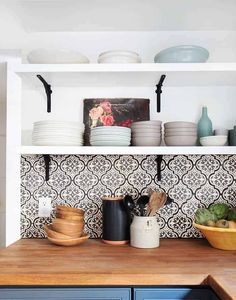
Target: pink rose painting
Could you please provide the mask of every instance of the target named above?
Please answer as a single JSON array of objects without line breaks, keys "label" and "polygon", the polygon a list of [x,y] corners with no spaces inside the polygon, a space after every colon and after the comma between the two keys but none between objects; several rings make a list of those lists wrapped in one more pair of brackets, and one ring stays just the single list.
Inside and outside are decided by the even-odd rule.
[{"label": "pink rose painting", "polygon": [[89,116],[91,121],[90,124],[90,128],[96,127],[98,125],[108,126],[112,126],[114,123],[114,118],[112,114],[111,103],[107,100],[103,100],[99,105],[95,105],[94,107],[89,110]]},{"label": "pink rose painting", "polygon": [[103,125],[106,126],[112,126],[114,123],[114,119],[112,115],[103,115],[105,116],[101,116],[101,118],[100,118]]},{"label": "pink rose painting", "polygon": [[89,145],[89,137],[91,128],[102,126],[116,126],[131,127],[132,122],[139,121],[149,120],[149,99],[141,99],[123,98],[107,99],[109,98],[101,99],[84,99],[84,110],[85,138],[85,145]]}]

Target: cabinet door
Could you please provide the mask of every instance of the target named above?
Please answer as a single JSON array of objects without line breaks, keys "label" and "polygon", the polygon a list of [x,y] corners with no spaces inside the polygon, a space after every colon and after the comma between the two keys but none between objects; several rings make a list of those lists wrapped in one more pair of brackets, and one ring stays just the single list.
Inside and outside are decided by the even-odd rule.
[{"label": "cabinet door", "polygon": [[0,288],[0,299],[3,300],[19,300],[19,299],[23,300],[27,299],[34,300],[40,300],[44,299],[45,300],[49,299],[49,300],[53,299],[66,300],[131,300],[131,290],[127,288],[67,288]]},{"label": "cabinet door", "polygon": [[220,300],[214,293],[212,290],[204,288],[157,288],[151,289],[146,288],[148,289],[135,289],[134,292],[134,300]]}]

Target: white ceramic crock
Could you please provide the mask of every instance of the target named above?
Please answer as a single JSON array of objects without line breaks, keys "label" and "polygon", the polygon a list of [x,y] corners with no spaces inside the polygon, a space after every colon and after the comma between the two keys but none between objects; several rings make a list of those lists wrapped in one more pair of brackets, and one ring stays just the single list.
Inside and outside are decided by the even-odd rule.
[{"label": "white ceramic crock", "polygon": [[157,220],[155,216],[152,217],[134,216],[134,218],[130,228],[130,242],[131,246],[139,248],[154,248],[159,247],[159,226],[157,222]]}]

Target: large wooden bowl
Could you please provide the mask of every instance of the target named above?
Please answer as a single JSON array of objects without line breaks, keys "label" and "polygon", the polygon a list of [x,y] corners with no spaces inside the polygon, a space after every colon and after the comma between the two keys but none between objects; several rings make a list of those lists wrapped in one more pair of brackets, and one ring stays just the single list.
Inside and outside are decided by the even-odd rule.
[{"label": "large wooden bowl", "polygon": [[56,205],[57,212],[65,212],[69,213],[74,214],[84,215],[84,210],[77,208],[70,207],[68,206],[60,205]]},{"label": "large wooden bowl", "polygon": [[84,218],[85,217],[81,214],[73,213],[65,211],[60,211],[60,210],[56,212],[56,216],[59,218],[70,220],[80,221],[83,222]]},{"label": "large wooden bowl", "polygon": [[84,234],[84,235],[80,236],[82,237],[70,239],[69,240],[67,239],[57,239],[48,237],[48,240],[54,244],[61,246],[73,246],[78,245],[84,243],[88,238],[89,240],[89,235]]},{"label": "large wooden bowl", "polygon": [[48,237],[58,239],[71,239],[71,237],[62,233],[58,232],[54,230],[53,229],[52,225],[44,225],[44,229]]},{"label": "large wooden bowl", "polygon": [[84,228],[84,222],[71,220],[55,218],[53,221],[52,225],[52,229],[56,231],[64,234],[74,238],[77,238],[81,236],[83,232]]},{"label": "large wooden bowl", "polygon": [[221,228],[205,226],[194,223],[195,224],[193,224],[195,228],[199,229],[206,238],[212,247],[223,250],[236,250],[236,229]]}]

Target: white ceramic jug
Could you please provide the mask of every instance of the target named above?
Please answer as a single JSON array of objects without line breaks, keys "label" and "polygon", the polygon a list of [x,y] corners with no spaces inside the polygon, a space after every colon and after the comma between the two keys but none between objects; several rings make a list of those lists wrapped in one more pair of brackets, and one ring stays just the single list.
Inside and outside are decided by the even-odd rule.
[{"label": "white ceramic jug", "polygon": [[150,217],[138,216],[134,216],[134,218],[130,228],[130,242],[131,246],[139,248],[154,248],[159,247],[159,226],[157,222],[157,220],[155,216]]}]

